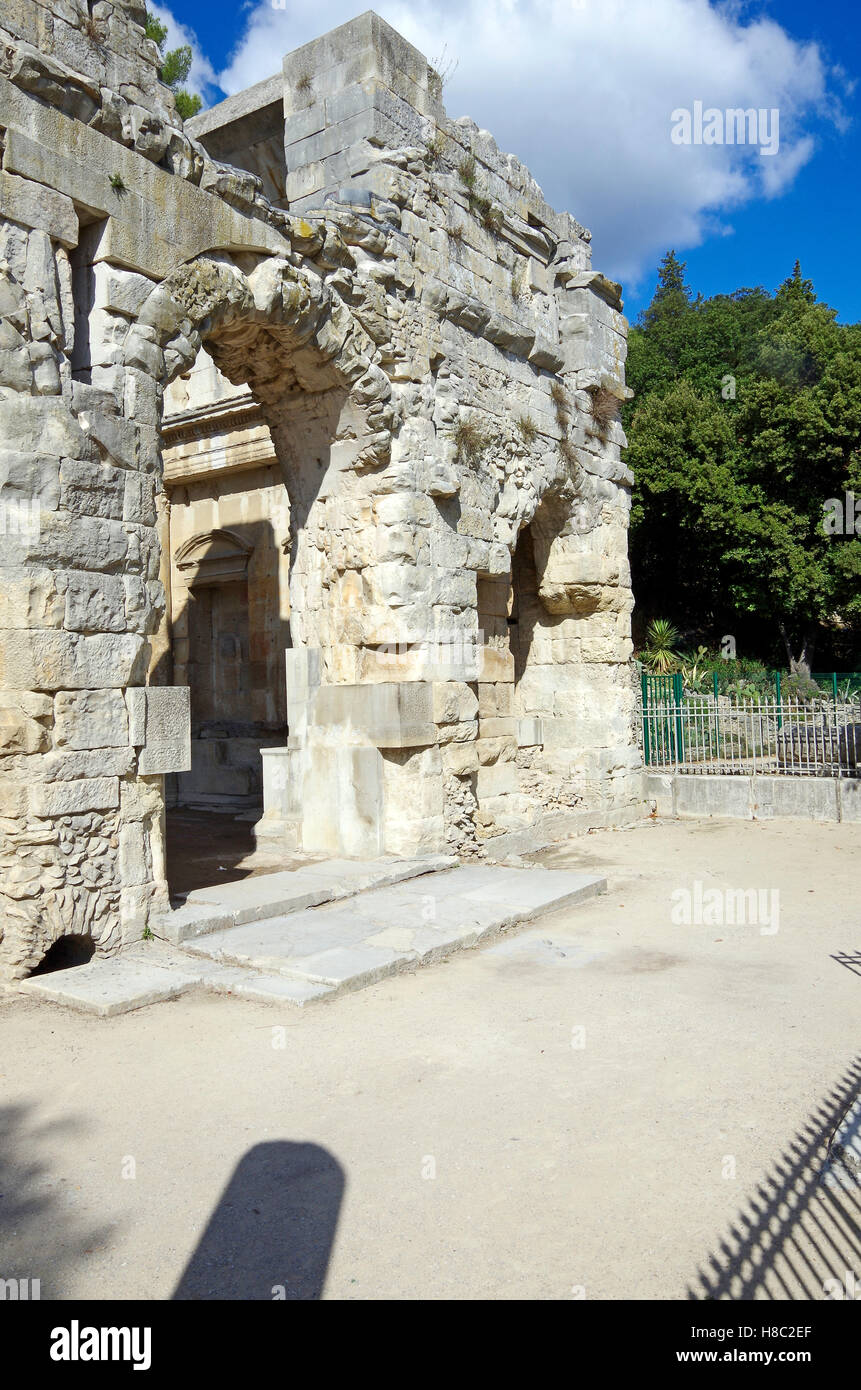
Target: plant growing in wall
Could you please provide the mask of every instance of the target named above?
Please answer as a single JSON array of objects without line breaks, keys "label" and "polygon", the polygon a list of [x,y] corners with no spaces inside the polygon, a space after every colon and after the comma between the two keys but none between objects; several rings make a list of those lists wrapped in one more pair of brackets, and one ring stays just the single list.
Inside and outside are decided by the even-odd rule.
[{"label": "plant growing in wall", "polygon": [[483,451],[490,444],[490,436],[476,419],[464,416],[459,419],[455,427],[453,437],[458,457],[465,463],[474,467],[478,462]]},{"label": "plant growing in wall", "polygon": [[567,424],[570,414],[570,406],[566,390],[562,382],[556,378],[552,382],[550,388],[550,395],[553,402],[558,422],[563,426]]},{"label": "plant growing in wall", "polygon": [[527,413],[523,413],[518,418],[517,422],[517,427],[522,439],[527,446],[531,446],[536,440],[538,433],[537,427],[531,416]]},{"label": "plant growing in wall", "polygon": [[457,168],[458,175],[463,186],[469,193],[473,192],[476,186],[477,174],[476,160],[473,154],[467,154],[459,162]]},{"label": "plant growing in wall", "polygon": [[443,164],[444,150],[444,139],[440,130],[437,128],[427,142],[425,158],[429,167],[436,169],[441,168]]},{"label": "plant growing in wall", "polygon": [[485,229],[493,234],[497,234],[501,230],[503,222],[502,210],[484,195],[474,193],[470,199],[471,209]]},{"label": "plant growing in wall", "polygon": [[613,422],[619,419],[619,401],[612,391],[603,386],[591,389],[590,413],[595,432],[601,436],[605,436],[609,430]]}]

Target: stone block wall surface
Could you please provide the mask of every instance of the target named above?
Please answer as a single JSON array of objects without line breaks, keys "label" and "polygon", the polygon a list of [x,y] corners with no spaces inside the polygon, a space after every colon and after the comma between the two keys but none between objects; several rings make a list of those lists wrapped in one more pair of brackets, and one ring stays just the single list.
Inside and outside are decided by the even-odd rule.
[{"label": "stone block wall surface", "polygon": [[[619,287],[591,268],[590,236],[570,215],[550,210],[530,173],[470,120],[446,117],[437,73],[372,12],[284,59],[284,200],[270,204],[258,174],[220,163],[179,119],[135,0],[7,0],[0,15],[0,831],[0,972],[24,976],[60,935],[89,935],[103,952],[141,935],[153,911],[165,909],[163,778],[187,763],[187,699],[173,690],[163,703],[166,736],[148,741],[171,642],[166,590],[180,571],[165,547],[164,397],[170,383],[192,371],[201,351],[259,417],[230,446],[231,467],[243,468],[265,432],[266,499],[280,477],[285,503],[271,502],[290,589],[287,671],[258,676],[259,708],[286,706],[290,735],[266,751],[267,823],[294,848],[357,855],[479,849],[487,839],[567,806],[624,805],[641,795],[629,668],[631,595],[626,546],[631,477],[621,459],[625,337]],[[185,577],[202,564],[240,565],[254,537],[205,555],[184,537]],[[173,477],[192,467],[188,448],[171,448]],[[219,131],[219,108],[205,114],[207,132]]]}]

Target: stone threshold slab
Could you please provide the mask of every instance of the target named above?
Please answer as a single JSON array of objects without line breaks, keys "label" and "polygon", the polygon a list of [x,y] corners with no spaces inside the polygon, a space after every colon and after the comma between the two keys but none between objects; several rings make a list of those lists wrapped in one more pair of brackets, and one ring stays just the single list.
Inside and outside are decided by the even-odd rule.
[{"label": "stone threshold slab", "polygon": [[201,990],[298,1008],[365,987],[383,978],[444,959],[454,951],[475,946],[607,890],[604,877],[558,870],[477,865],[443,870],[356,893],[349,902],[291,912],[267,919],[249,921],[175,945],[159,940],[139,943],[114,956],[20,982],[19,992],[106,1018]]},{"label": "stone threshold slab", "polygon": [[333,993],[330,987],[284,977],[270,977],[258,972],[219,966],[209,961],[197,961],[158,941],[139,944],[113,957],[100,959],[84,965],[20,981],[18,992],[102,1017],[109,1017],[177,998],[195,989],[299,1006]]},{"label": "stone threshold slab", "polygon": [[186,943],[187,953],[251,970],[284,975],[341,990],[356,989],[403,970],[442,959],[454,950],[473,946],[558,909],[568,907],[606,889],[606,880],[597,876],[566,871],[464,865],[429,877],[368,892],[344,905],[318,908],[235,927]]},{"label": "stone threshold slab", "polygon": [[279,871],[194,890],[188,894],[182,907],[160,915],[152,924],[153,934],[176,945],[203,935],[251,922],[292,913],[456,865],[458,861],[454,856],[436,855],[407,860],[387,859],[360,861],[332,859],[314,862],[291,871]]}]

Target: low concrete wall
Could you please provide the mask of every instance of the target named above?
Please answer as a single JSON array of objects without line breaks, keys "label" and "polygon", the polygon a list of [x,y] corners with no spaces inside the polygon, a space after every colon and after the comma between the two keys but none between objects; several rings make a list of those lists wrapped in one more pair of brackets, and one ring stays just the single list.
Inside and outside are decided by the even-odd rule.
[{"label": "low concrete wall", "polygon": [[644,775],[645,799],[659,816],[721,817],[751,819],[768,819],[787,817],[824,821],[861,821],[861,780],[853,778],[835,778],[774,776],[699,775],[645,771]]}]

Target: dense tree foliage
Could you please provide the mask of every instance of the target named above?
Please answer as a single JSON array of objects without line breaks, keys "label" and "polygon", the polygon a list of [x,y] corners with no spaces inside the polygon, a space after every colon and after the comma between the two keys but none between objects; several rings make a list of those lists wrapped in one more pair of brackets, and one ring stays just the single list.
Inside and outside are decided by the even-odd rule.
[{"label": "dense tree foliage", "polygon": [[852,508],[838,534],[826,530],[827,502],[855,492],[861,501],[861,325],[838,325],[835,311],[819,301],[799,265],[773,295],[758,287],[712,298],[694,297],[685,281],[685,266],[671,250],[661,263],[657,291],[631,334],[627,378],[636,395],[625,409],[629,464],[635,475],[631,544],[634,589],[641,621],[661,615],[691,637],[712,643],[730,632],[753,654],[772,661],[780,655],[802,669],[814,659],[853,665],[861,654],[861,540],[855,534]]}]

